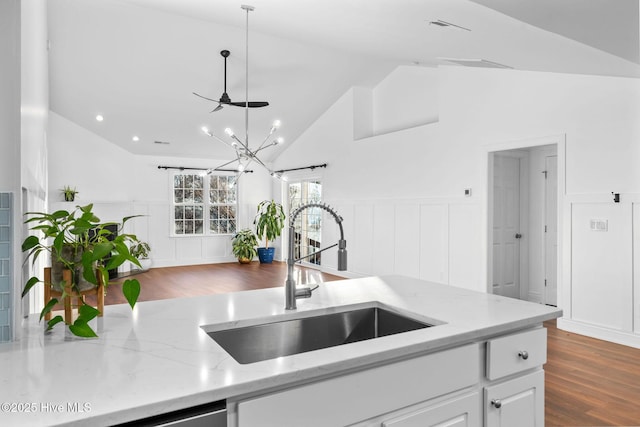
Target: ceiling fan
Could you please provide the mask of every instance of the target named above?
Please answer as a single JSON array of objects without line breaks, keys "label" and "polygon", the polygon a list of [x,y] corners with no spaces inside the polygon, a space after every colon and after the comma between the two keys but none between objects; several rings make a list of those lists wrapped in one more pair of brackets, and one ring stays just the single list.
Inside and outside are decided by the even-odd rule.
[{"label": "ceiling fan", "polygon": [[210,112],[216,112],[223,108],[224,105],[229,105],[241,107],[256,108],[264,107],[269,105],[269,103],[264,101],[232,102],[227,92],[227,59],[230,55],[230,50],[223,50],[219,53],[224,59],[224,91],[222,95],[219,100],[212,99],[199,94],[193,91],[193,94],[201,98],[218,103],[217,107],[216,107]]}]

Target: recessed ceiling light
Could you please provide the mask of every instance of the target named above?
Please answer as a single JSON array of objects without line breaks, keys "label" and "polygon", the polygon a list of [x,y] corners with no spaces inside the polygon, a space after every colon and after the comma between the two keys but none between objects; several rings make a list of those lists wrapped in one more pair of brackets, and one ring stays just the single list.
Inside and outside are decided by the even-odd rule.
[{"label": "recessed ceiling light", "polygon": [[132,138],[133,142],[137,142],[141,139],[137,136],[133,136]]},{"label": "recessed ceiling light", "polygon": [[437,20],[435,21],[429,21],[430,26],[431,25],[435,25],[441,27],[451,27],[467,31],[472,31],[468,28],[445,21],[441,20]]},{"label": "recessed ceiling light", "polygon": [[100,122],[101,122],[105,119],[104,118],[102,115],[98,114],[97,116],[96,114],[96,120]]}]

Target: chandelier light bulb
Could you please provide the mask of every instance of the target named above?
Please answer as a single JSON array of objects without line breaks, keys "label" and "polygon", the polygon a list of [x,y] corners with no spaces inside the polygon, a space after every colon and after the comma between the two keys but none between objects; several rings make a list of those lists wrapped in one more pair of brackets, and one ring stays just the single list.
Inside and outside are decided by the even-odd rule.
[{"label": "chandelier light bulb", "polygon": [[284,139],[282,137],[278,137],[274,142],[278,145],[280,145],[284,143]]},{"label": "chandelier light bulb", "polygon": [[209,131],[207,127],[206,126],[202,126],[201,129],[205,134],[209,135]]},{"label": "chandelier light bulb", "polygon": [[229,137],[233,137],[234,135],[234,133],[232,129],[231,128],[227,128],[226,127],[225,132]]},{"label": "chandelier light bulb", "polygon": [[272,127],[276,129],[278,129],[281,125],[281,121],[279,120],[275,120],[273,123]]},{"label": "chandelier light bulb", "polygon": [[104,119],[104,117],[102,115],[98,114],[99,115],[95,115],[97,116],[95,117],[98,122],[102,122]]},{"label": "chandelier light bulb", "polygon": [[239,163],[237,169],[238,172],[243,172],[245,170],[245,166],[241,163]]}]

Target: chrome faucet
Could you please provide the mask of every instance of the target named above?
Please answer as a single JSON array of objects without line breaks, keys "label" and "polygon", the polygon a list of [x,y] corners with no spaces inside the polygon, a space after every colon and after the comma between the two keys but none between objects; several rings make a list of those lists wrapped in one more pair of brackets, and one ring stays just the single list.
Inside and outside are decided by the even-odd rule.
[{"label": "chrome faucet", "polygon": [[[338,271],[345,271],[347,268],[347,260],[346,241],[344,237],[342,222],[343,219],[331,208],[328,205],[319,203],[310,203],[297,208],[291,215],[289,224],[289,240],[287,262],[287,277],[285,285],[285,310],[294,310],[297,308],[296,301],[299,298],[309,298],[317,287],[312,289],[306,286],[297,287],[294,277],[294,263],[320,253],[328,249],[338,246]],[[311,207],[315,207],[323,209],[331,214],[334,218],[340,229],[340,239],[337,243],[294,260],[295,232],[295,221],[297,217],[302,211]]]}]

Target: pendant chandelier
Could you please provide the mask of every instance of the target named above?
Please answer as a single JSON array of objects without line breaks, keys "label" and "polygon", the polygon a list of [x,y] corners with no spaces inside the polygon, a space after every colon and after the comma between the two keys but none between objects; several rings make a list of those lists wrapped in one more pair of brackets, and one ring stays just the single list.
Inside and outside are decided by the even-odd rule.
[{"label": "pendant chandelier", "polygon": [[280,120],[275,120],[266,136],[258,147],[254,149],[250,148],[249,141],[249,108],[262,107],[268,105],[268,102],[253,103],[249,101],[249,12],[255,10],[254,6],[242,5],[241,8],[246,11],[246,58],[245,81],[245,102],[237,103],[225,102],[228,97],[226,90],[226,59],[229,55],[229,51],[224,51],[223,57],[225,58],[225,91],[220,101],[212,100],[219,103],[218,107],[211,112],[216,111],[223,105],[232,105],[244,107],[245,117],[245,131],[244,140],[238,137],[230,127],[225,129],[228,140],[223,139],[217,136],[206,127],[202,127],[202,131],[207,135],[231,147],[235,152],[236,158],[207,171],[210,174],[225,167],[236,164],[234,168],[237,172],[235,183],[241,174],[246,170],[249,165],[255,163],[266,169],[273,177],[287,181],[286,178],[281,172],[275,172],[266,165],[258,156],[259,153],[268,148],[282,144],[284,141],[282,137],[275,138],[274,136],[281,124]]}]

